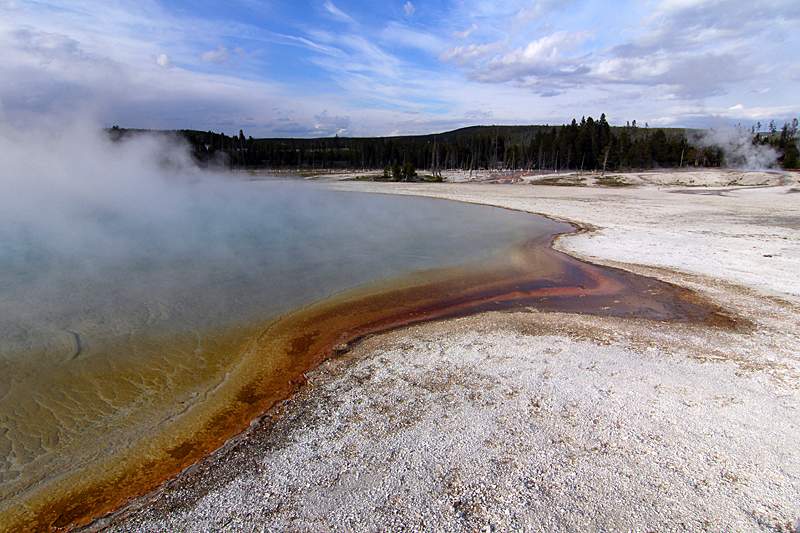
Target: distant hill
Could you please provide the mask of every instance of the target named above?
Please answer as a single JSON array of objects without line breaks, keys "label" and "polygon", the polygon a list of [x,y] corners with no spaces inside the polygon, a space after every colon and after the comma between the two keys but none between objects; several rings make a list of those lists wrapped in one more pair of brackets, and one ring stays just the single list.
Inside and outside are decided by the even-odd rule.
[{"label": "distant hill", "polygon": [[[721,166],[726,158],[722,148],[694,144],[706,131],[694,129],[638,127],[635,122],[625,126],[610,126],[602,114],[600,119],[586,118],[563,125],[479,125],[433,134],[384,137],[268,138],[247,138],[241,130],[236,136],[193,130],[160,132],[180,136],[190,143],[194,158],[203,165],[222,164],[237,168],[294,169],[300,172],[339,169],[388,169],[396,164],[426,170],[434,175],[444,169],[567,170],[610,170]],[[795,164],[797,128],[787,124],[781,134],[754,136],[752,142],[771,145],[783,154],[787,165]],[[143,132],[113,127],[108,134],[115,139]]]},{"label": "distant hill", "polygon": [[[294,138],[284,138],[280,137],[255,139],[267,141],[293,140],[301,142],[320,140],[347,139],[356,141],[380,139],[398,141],[423,142],[452,142],[458,139],[466,139],[474,135],[501,135],[507,138],[512,142],[521,142],[525,139],[530,139],[539,132],[549,132],[554,128],[558,129],[567,126],[563,125],[475,125],[438,133],[375,137],[346,137]],[[700,134],[706,130],[681,128],[669,128],[665,127],[647,128],[634,128],[642,133],[663,130],[668,136]],[[630,126],[610,126],[612,131],[617,134]]]}]

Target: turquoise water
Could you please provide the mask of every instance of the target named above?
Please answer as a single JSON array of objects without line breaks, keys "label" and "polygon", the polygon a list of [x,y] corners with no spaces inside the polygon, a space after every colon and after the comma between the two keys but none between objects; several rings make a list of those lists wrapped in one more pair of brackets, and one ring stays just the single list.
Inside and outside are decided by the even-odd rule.
[{"label": "turquoise water", "polygon": [[96,206],[74,213],[62,228],[50,227],[45,235],[34,228],[18,228],[0,241],[0,331],[36,329],[71,331],[80,336],[80,321],[146,309],[160,309],[144,326],[149,330],[171,329],[184,322],[194,328],[272,315],[313,301],[343,289],[404,272],[460,263],[486,256],[533,233],[564,227],[544,219],[496,208],[429,199],[335,192],[309,182],[273,180],[250,182],[205,183],[172,192],[175,198],[158,200],[161,209],[155,214]]},{"label": "turquoise water", "polygon": [[400,274],[469,262],[495,253],[527,237],[566,231],[568,226],[535,216],[496,208],[421,198],[336,192],[314,183],[286,180],[253,181],[208,177],[147,186],[142,194],[127,193],[117,197],[98,196],[53,203],[41,216],[3,220],[0,229],[0,497],[0,510],[39,484],[83,467],[152,433],[220,383],[242,349],[237,330],[246,336],[277,315],[362,284]]}]

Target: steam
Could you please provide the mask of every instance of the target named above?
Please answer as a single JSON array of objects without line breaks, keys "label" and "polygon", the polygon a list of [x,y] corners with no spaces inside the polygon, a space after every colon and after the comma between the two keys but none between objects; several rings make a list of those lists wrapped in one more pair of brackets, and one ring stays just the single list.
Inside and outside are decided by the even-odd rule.
[{"label": "steam", "polygon": [[189,213],[213,193],[225,198],[224,190],[214,191],[213,182],[195,166],[185,143],[176,137],[160,134],[142,134],[114,143],[102,129],[85,124],[74,124],[69,127],[48,131],[0,131],[0,163],[3,193],[0,197],[0,240],[3,262],[25,260],[28,264],[19,267],[29,271],[32,262],[57,271],[79,267],[91,275],[110,263],[121,263],[133,259],[149,246],[185,248],[195,244],[200,235],[185,231]]},{"label": "steam", "polygon": [[107,456],[109,448],[134,442],[140,430],[171,427],[166,418],[191,404],[190,392],[200,393],[223,379],[224,369],[239,356],[232,350],[217,350],[228,334],[253,332],[275,316],[352,287],[393,275],[472,260],[527,237],[568,230],[565,225],[523,213],[432,199],[336,192],[302,180],[253,179],[247,174],[198,170],[181,139],[167,135],[137,135],[114,142],[99,126],[73,123],[69,126],[20,131],[0,128],[0,389],[3,399],[0,417],[9,431],[0,432],[0,448],[16,451],[10,461],[0,457],[0,493],[18,494],[32,483]]},{"label": "steam", "polygon": [[[332,202],[315,210],[302,204],[304,196],[291,192],[305,183],[253,183],[243,174],[202,170],[195,165],[186,142],[173,134],[144,133],[128,135],[114,142],[105,130],[90,123],[72,123],[26,131],[0,129],[0,291],[0,336],[7,331],[38,331],[45,336],[54,331],[82,331],[88,322],[96,324],[142,319],[155,328],[196,327],[269,315],[325,295],[310,292],[322,281],[312,267],[325,249],[311,251],[299,245],[292,247],[297,226],[313,227],[312,217],[336,206]],[[275,286],[261,282],[270,275],[292,281]],[[128,324],[137,330],[145,324]]]},{"label": "steam", "polygon": [[[100,128],[88,123],[74,123],[27,131],[0,128],[0,283],[4,296],[0,309],[7,320],[36,316],[46,321],[57,315],[76,315],[115,301],[137,302],[145,298],[144,287],[150,295],[168,290],[180,278],[193,278],[200,284],[209,272],[207,266],[192,267],[192,255],[206,243],[219,248],[214,256],[219,263],[230,253],[215,233],[222,232],[233,223],[224,206],[232,202],[236,187],[226,187],[229,177],[203,172],[195,166],[185,143],[177,137],[164,134],[140,134],[115,142]],[[213,202],[222,207],[223,216],[214,218]]]},{"label": "steam", "polygon": [[694,141],[697,144],[704,147],[723,149],[724,153],[724,162],[727,167],[749,170],[764,170],[778,167],[778,152],[770,146],[766,145],[754,144],[755,135],[740,126],[730,127],[708,131]]},{"label": "steam", "polygon": [[21,323],[44,330],[81,331],[81,319],[101,321],[112,315],[165,316],[164,328],[188,323],[198,325],[270,316],[359,284],[411,270],[418,270],[469,260],[531,233],[533,222],[526,217],[461,204],[435,205],[423,199],[337,193],[301,180],[251,180],[247,174],[201,170],[193,163],[187,144],[177,137],[164,134],[140,134],[114,141],[95,124],[74,124],[22,132],[0,128],[0,323],[0,334]]}]

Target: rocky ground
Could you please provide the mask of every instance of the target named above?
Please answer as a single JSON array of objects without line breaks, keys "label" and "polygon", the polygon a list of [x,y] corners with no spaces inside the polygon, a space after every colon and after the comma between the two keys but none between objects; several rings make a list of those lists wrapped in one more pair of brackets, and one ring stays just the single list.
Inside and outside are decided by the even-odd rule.
[{"label": "rocky ground", "polygon": [[736,330],[565,313],[494,313],[412,327],[364,339],[314,371],[302,391],[203,463],[120,514],[94,523],[92,530],[125,531],[800,531],[800,197],[795,176],[783,176],[773,187],[753,188],[763,177],[745,175],[736,186],[723,174],[701,178],[722,188],[679,186],[683,173],[671,185],[643,183],[633,187],[440,184],[336,183],[331,186],[352,190],[433,196],[531,211],[582,224],[586,231],[558,239],[557,247],[585,260],[620,267],[690,288],[740,319]]}]

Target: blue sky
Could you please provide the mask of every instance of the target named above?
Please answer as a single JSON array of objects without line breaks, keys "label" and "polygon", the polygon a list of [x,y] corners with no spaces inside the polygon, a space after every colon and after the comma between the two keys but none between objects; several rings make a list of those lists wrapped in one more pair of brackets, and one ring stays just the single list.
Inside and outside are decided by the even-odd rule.
[{"label": "blue sky", "polygon": [[606,114],[612,125],[634,120],[641,124],[688,127],[784,122],[800,114],[800,3],[795,0],[529,1],[423,0],[250,0],[181,2],[174,0],[0,0],[0,124],[24,125],[54,117],[80,113],[105,126],[169,129],[188,128],[261,136],[363,136],[438,132],[474,124],[562,124],[576,117]]}]

